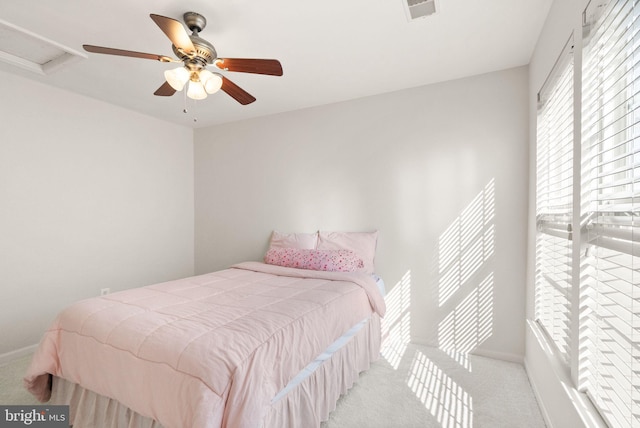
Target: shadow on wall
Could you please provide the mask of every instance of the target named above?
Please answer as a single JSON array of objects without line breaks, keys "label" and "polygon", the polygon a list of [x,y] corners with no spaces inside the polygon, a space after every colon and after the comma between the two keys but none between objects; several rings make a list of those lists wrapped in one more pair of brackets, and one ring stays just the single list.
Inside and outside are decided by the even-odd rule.
[{"label": "shadow on wall", "polygon": [[[461,212],[439,237],[437,245],[437,260],[433,262],[435,298],[442,315],[437,327],[437,347],[451,358],[452,362],[471,372],[472,368],[468,356],[493,334],[493,302],[494,274],[489,264],[495,252],[495,180],[491,179]],[[407,385],[443,427],[469,428],[473,426],[472,397],[431,360],[418,351],[414,356],[410,371],[407,376]],[[394,369],[398,369],[411,338],[411,271],[407,270],[401,279],[386,296],[387,312],[382,324],[382,355]]]}]

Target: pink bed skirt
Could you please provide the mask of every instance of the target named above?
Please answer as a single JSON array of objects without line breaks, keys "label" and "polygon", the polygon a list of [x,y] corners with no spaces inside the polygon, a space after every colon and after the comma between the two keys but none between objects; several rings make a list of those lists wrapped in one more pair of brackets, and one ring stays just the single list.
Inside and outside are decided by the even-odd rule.
[{"label": "pink bed skirt", "polygon": [[[281,399],[273,404],[263,421],[262,428],[309,427],[320,427],[321,422],[328,419],[329,413],[335,409],[338,399],[352,387],[361,372],[367,370],[380,354],[380,317],[374,313],[369,322],[344,346],[337,351],[317,369]],[[150,418],[140,415],[115,400],[100,395],[60,378],[54,378],[50,404],[70,404],[70,418],[73,425],[84,428],[164,428],[159,423]]]}]

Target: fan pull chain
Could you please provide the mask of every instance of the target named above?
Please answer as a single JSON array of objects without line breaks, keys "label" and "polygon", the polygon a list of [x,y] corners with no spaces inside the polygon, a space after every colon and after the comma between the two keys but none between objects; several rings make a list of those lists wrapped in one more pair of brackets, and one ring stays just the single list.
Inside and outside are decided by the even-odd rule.
[{"label": "fan pull chain", "polygon": [[187,114],[188,112],[187,105],[187,101],[186,90],[184,90],[183,93],[183,104],[184,108],[183,109],[183,113]]},{"label": "fan pull chain", "polygon": [[[187,101],[188,103],[186,92],[188,91],[183,91],[183,113],[188,115],[189,111],[187,108]],[[195,122],[197,122],[197,118],[195,115],[193,118],[194,123]],[[193,101],[194,108],[195,110],[195,101]]]},{"label": "fan pull chain", "polygon": [[193,122],[197,122],[196,109],[196,105],[197,101],[196,100],[192,100],[191,102],[193,114]]}]

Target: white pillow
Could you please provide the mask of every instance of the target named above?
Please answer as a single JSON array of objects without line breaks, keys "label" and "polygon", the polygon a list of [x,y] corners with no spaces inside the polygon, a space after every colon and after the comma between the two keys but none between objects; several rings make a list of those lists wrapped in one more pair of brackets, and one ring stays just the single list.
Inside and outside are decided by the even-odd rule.
[{"label": "white pillow", "polygon": [[316,249],[318,238],[318,233],[294,233],[286,234],[278,232],[274,230],[271,237],[269,249],[274,248],[286,248],[309,249]]},{"label": "white pillow", "polygon": [[331,232],[319,231],[317,250],[336,250],[343,249],[355,252],[358,257],[363,260],[364,266],[363,271],[371,274],[375,272],[374,262],[376,250],[378,232]]}]

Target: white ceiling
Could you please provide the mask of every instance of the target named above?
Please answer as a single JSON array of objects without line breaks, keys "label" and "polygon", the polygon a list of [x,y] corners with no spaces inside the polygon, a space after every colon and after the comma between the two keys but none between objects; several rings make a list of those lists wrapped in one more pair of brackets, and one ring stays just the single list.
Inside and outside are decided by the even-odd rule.
[{"label": "white ceiling", "polygon": [[[435,15],[409,22],[402,0],[325,0],[313,2],[301,0],[144,0],[1,0],[0,19],[86,54],[86,58],[44,76],[2,63],[0,69],[172,122],[192,127],[200,127],[331,103],[494,71],[528,64],[552,0],[439,0],[439,10]],[[150,60],[85,53],[81,44],[89,44],[173,56],[170,42],[148,15],[153,13],[181,20],[185,11],[195,11],[207,17],[207,26],[200,35],[214,45],[220,57],[275,58],[283,64],[284,77],[225,72],[225,76],[256,97],[257,102],[243,107],[222,91],[202,101],[187,100],[188,114],[182,113],[186,102],[182,91],[171,97],[157,97],[152,94],[164,81],[163,70],[177,66]]]}]

